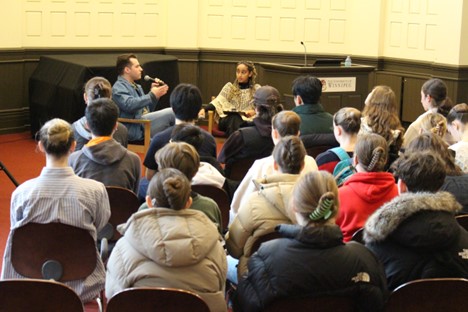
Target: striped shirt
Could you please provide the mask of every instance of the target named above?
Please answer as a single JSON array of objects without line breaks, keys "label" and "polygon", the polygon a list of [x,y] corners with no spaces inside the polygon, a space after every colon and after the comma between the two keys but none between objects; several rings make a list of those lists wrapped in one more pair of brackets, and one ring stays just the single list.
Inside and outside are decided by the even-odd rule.
[{"label": "striped shirt", "polygon": [[[12,235],[17,228],[29,223],[47,223],[58,222],[87,230],[96,241],[97,232],[104,227],[110,216],[110,207],[107,192],[103,184],[93,180],[81,178],[75,175],[71,167],[57,168],[44,167],[39,177],[27,181],[18,187],[12,194],[10,213],[11,225],[4,256],[1,278],[5,279],[26,278],[16,272],[11,263],[11,243]],[[65,283],[73,289],[80,297],[83,302],[87,302],[97,297],[100,291],[104,289],[105,277],[105,270],[96,248],[98,262],[94,272],[83,280],[70,281]]]}]

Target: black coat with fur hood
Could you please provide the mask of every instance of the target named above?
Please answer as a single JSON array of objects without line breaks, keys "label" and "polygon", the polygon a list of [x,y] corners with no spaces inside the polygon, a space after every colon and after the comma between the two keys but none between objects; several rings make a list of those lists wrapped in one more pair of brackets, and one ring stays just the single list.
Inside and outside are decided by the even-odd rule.
[{"label": "black coat with fur hood", "polygon": [[400,285],[409,281],[422,278],[451,277],[459,277],[468,278],[468,232],[459,226],[454,216],[461,210],[461,206],[452,195],[446,192],[436,193],[407,193],[400,195],[377,210],[368,220],[365,226],[364,239],[368,248],[375,253],[384,265],[389,289],[393,290]]}]

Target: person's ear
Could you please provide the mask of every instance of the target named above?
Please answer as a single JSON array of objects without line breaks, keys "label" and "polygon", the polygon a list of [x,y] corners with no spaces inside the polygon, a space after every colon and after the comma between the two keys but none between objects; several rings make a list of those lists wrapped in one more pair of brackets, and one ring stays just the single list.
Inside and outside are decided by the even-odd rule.
[{"label": "person's ear", "polygon": [[43,145],[42,141],[38,141],[38,145],[39,151],[42,151],[40,152],[45,153],[45,149]]},{"label": "person's ear", "polygon": [[184,208],[185,209],[187,209],[191,207],[193,202],[193,200],[191,196],[189,196],[189,197]]},{"label": "person's ear", "polygon": [[88,103],[88,99],[86,93],[83,93],[84,102],[85,102],[87,106]]},{"label": "person's ear", "polygon": [[408,192],[408,189],[406,184],[403,180],[399,179],[398,178],[397,185],[397,186],[399,194],[402,194]]},{"label": "person's ear", "polygon": [[253,76],[253,72],[251,71],[250,70],[248,77],[251,78]]},{"label": "person's ear", "polygon": [[70,154],[74,152],[76,148],[76,143],[77,145],[76,141],[73,141],[72,145],[71,145],[69,153],[70,153]]},{"label": "person's ear", "polygon": [[359,163],[358,159],[356,154],[354,152],[353,157],[353,166],[356,167]]},{"label": "person's ear", "polygon": [[303,101],[300,95],[297,95],[296,97],[296,101],[298,105],[303,104]]},{"label": "person's ear", "polygon": [[341,126],[337,125],[338,126],[334,126],[336,127],[337,135],[340,136],[342,135],[343,130]]},{"label": "person's ear", "polygon": [[273,167],[275,171],[279,171],[278,168],[279,170],[279,166],[277,162],[275,160],[273,163]]},{"label": "person's ear", "polygon": [[145,198],[147,204],[149,208],[153,208],[153,204],[151,199],[149,195],[148,194]]},{"label": "person's ear", "polygon": [[278,130],[273,128],[272,126],[272,136],[273,140],[279,140],[280,138]]}]

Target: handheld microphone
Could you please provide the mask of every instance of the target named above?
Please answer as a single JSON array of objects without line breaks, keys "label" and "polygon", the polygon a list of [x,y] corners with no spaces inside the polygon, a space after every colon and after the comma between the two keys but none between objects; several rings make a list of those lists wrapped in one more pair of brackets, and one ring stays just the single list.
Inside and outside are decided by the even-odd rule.
[{"label": "handheld microphone", "polygon": [[307,65],[307,53],[306,46],[302,40],[300,43],[302,46],[303,44],[304,50],[304,67],[308,66]]},{"label": "handheld microphone", "polygon": [[148,75],[145,75],[144,78],[145,81],[151,81],[159,85],[163,85],[165,84],[164,81],[161,80],[157,78],[153,78]]}]

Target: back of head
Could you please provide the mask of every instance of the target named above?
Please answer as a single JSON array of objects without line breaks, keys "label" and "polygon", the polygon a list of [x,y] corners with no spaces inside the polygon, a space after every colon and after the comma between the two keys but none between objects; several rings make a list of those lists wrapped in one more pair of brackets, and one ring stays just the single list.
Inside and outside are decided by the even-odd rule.
[{"label": "back of head", "polygon": [[271,124],[272,117],[279,112],[283,110],[283,106],[280,103],[281,97],[277,89],[271,86],[263,86],[256,90],[254,95],[253,102],[257,111],[257,116]]},{"label": "back of head", "polygon": [[282,173],[299,174],[304,165],[304,159],[307,153],[302,141],[298,136],[286,136],[281,139],[275,146],[272,154],[275,161],[280,168]]},{"label": "back of head", "polygon": [[395,161],[394,166],[395,171],[394,172],[396,177],[404,182],[410,192],[437,192],[443,184],[446,176],[444,165],[444,161],[436,154],[429,151],[425,151],[417,153],[405,154]]},{"label": "back of head", "polygon": [[36,139],[41,142],[46,154],[51,155],[57,158],[60,158],[69,154],[70,149],[74,141],[74,136],[72,128],[70,124],[64,120],[57,118],[50,120],[44,124],[36,135]]},{"label": "back of head", "polygon": [[454,155],[449,151],[447,143],[440,137],[431,133],[424,133],[419,135],[411,141],[405,150],[405,154],[409,155],[412,154],[417,154],[426,151],[438,155],[443,161],[444,167],[447,175],[461,175],[462,171],[455,163]]},{"label": "back of head", "polygon": [[468,124],[468,104],[464,103],[462,103],[454,106],[450,111],[447,116],[447,123],[451,123],[456,120],[460,122],[464,125]]},{"label": "back of head", "polygon": [[202,145],[203,141],[204,141],[204,137],[199,127],[189,123],[180,123],[175,126],[171,134],[171,142],[185,142],[191,145],[198,151]]},{"label": "back of head", "polygon": [[423,116],[420,121],[421,128],[423,133],[426,132],[432,133],[443,138],[445,135],[447,131],[447,124],[446,119],[442,114],[436,113],[430,113]]},{"label": "back of head", "polygon": [[90,130],[93,135],[97,136],[111,136],[116,125],[119,114],[119,109],[117,105],[109,98],[101,98],[93,101],[86,107],[85,114],[87,123]]},{"label": "back of head", "polygon": [[165,169],[160,169],[151,180],[148,186],[147,194],[153,202],[153,206],[158,207],[171,208],[169,209],[179,210],[184,209],[187,202],[190,196],[191,190],[190,182],[184,174],[178,170],[173,168],[167,168]]},{"label": "back of head", "polygon": [[327,223],[332,218],[337,215],[339,207],[338,194],[338,189],[335,180],[331,174],[325,171],[313,171],[302,176],[295,184],[293,192],[292,208],[303,216],[311,224],[319,225]]},{"label": "back of head", "polygon": [[340,126],[346,134],[358,134],[361,124],[361,113],[358,109],[350,107],[345,107],[338,110],[333,117],[333,121],[335,126]]},{"label": "back of head", "polygon": [[365,115],[370,115],[367,111],[371,111],[375,110],[379,112],[387,112],[391,114],[397,114],[397,107],[396,96],[393,90],[389,86],[381,85],[374,87],[374,88],[367,98],[365,104],[366,104],[363,113]]},{"label": "back of head", "polygon": [[190,182],[197,172],[199,168],[200,164],[200,159],[199,155],[193,146],[187,143],[181,142],[170,142],[162,148],[158,150],[155,156],[156,163],[158,164],[158,168],[162,169],[167,168],[173,168],[177,169],[186,175]]},{"label": "back of head", "polygon": [[433,78],[425,82],[422,87],[421,90],[426,97],[427,95],[431,96],[431,103],[433,107],[439,107],[443,106],[445,101],[447,98],[447,86],[443,80],[437,78]]},{"label": "back of head", "polygon": [[382,136],[372,133],[367,134],[363,134],[358,136],[358,140],[355,146],[355,154],[357,158],[359,165],[367,172],[378,172],[383,171],[387,162],[388,152],[388,146],[386,140]]},{"label": "back of head", "polygon": [[297,136],[299,133],[301,121],[300,116],[296,113],[292,111],[286,110],[280,112],[272,117],[272,128],[278,131],[279,135],[283,137],[290,135]]},{"label": "back of head", "polygon": [[88,80],[84,87],[84,92],[87,100],[87,104],[93,100],[100,98],[111,98],[112,90],[111,84],[110,83],[106,78],[100,77],[95,77]]},{"label": "back of head", "polygon": [[123,54],[118,56],[116,62],[116,70],[118,74],[118,75],[122,75],[124,71],[125,67],[130,66],[131,64],[131,60],[132,58],[136,59],[138,57],[134,54],[130,53],[126,54]]},{"label": "back of head", "polygon": [[293,96],[300,96],[304,104],[317,104],[320,100],[322,92],[322,82],[318,78],[308,75],[303,75],[305,76],[300,76],[296,78],[293,82],[292,86],[292,90]]},{"label": "back of head", "polygon": [[180,120],[189,122],[197,119],[202,106],[202,99],[200,90],[195,86],[191,84],[179,84],[173,91],[170,96],[170,104],[174,113],[176,118]]}]

